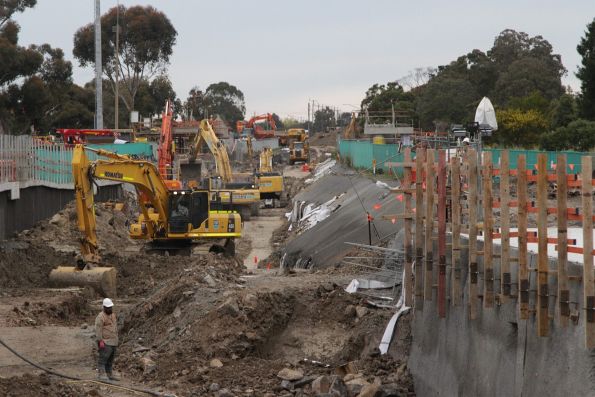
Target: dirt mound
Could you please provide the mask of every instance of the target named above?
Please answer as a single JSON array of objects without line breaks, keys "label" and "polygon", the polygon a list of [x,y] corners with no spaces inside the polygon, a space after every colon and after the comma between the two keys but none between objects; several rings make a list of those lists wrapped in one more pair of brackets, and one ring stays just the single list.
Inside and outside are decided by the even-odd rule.
[{"label": "dirt mound", "polygon": [[47,285],[49,273],[54,268],[60,265],[75,265],[75,259],[73,254],[58,252],[52,248],[36,241],[29,242],[25,241],[12,240],[0,243],[0,256],[2,259],[0,266],[0,287],[9,288],[17,288],[38,287]]},{"label": "dirt mound", "polygon": [[324,133],[320,132],[315,134],[309,138],[310,144],[313,146],[335,146],[337,142],[337,131],[333,131],[328,133]]},{"label": "dirt mound", "polygon": [[31,302],[25,301],[22,305],[14,306],[7,322],[12,326],[28,326],[51,325],[66,325],[77,326],[86,321],[90,321],[93,314],[87,299],[83,294],[77,293],[70,293],[59,303]]},{"label": "dirt mound", "polygon": [[[0,267],[0,287],[13,288],[43,287],[48,285],[48,277],[51,270],[60,265],[74,266],[76,262],[76,256],[80,251],[78,243],[81,233],[78,229],[76,211],[73,201],[63,210],[48,219],[38,222],[34,228],[22,232],[13,239],[0,242],[0,255],[2,259]],[[100,251],[103,255],[118,254],[124,252],[128,247],[140,244],[128,237],[127,226],[133,214],[132,210],[119,211],[98,203],[96,209],[97,230],[100,246]]]},{"label": "dirt mound", "polygon": [[44,374],[38,376],[27,374],[19,377],[4,378],[0,378],[0,395],[8,397],[46,397],[50,396],[71,397],[78,397],[84,395],[94,395],[86,392],[78,387],[59,382]]},{"label": "dirt mound", "polygon": [[[75,203],[71,202],[63,209],[50,218],[39,222],[33,229],[22,232],[19,236],[19,241],[42,243],[58,252],[79,253],[79,246],[78,242],[82,234],[78,229]],[[135,219],[135,213],[131,205],[125,205],[122,211],[114,209],[110,203],[96,203],[95,209],[96,221],[96,228],[99,242],[100,254],[121,252],[131,245],[138,245],[139,243],[129,238],[128,233],[128,224]]]},{"label": "dirt mound", "polygon": [[[331,373],[333,368],[349,362],[364,359],[374,352],[386,324],[392,315],[392,311],[365,307],[360,297],[345,293],[338,285],[327,283],[311,289],[292,288],[272,291],[247,290],[238,284],[239,291],[231,292],[229,287],[240,280],[223,280],[220,273],[208,277],[191,271],[189,275],[169,281],[149,299],[123,314],[122,341],[119,363],[129,375],[145,382],[157,382],[175,390],[181,395],[191,395],[190,390],[208,392],[210,385],[216,383],[241,393],[250,388],[257,394],[277,390],[280,381],[276,374],[289,363],[310,376]],[[395,370],[403,363],[392,362],[385,365],[387,374],[391,368]],[[320,362],[329,366],[325,369],[311,362]],[[221,291],[219,287],[227,287],[227,291]]]}]

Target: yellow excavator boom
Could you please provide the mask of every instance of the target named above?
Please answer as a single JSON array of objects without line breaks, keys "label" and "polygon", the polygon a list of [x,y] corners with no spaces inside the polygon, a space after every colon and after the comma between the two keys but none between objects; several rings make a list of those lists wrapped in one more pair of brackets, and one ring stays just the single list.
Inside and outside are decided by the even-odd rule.
[{"label": "yellow excavator boom", "polygon": [[190,161],[193,163],[203,144],[206,144],[213,155],[216,163],[217,172],[224,182],[231,182],[232,178],[232,169],[226,147],[217,137],[209,121],[205,119],[200,122],[199,132],[196,135],[193,141],[190,151]]}]

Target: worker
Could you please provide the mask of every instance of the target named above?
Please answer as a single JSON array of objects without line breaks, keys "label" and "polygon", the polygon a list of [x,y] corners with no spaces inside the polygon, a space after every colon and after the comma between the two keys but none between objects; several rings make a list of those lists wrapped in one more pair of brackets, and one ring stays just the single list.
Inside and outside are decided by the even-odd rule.
[{"label": "worker", "polygon": [[469,137],[465,137],[463,140],[463,146],[468,146],[470,145],[470,141]]},{"label": "worker", "polygon": [[115,381],[120,380],[113,374],[113,365],[118,343],[117,317],[113,311],[113,301],[109,298],[104,298],[102,312],[97,315],[95,322],[95,329],[99,355],[98,360],[98,379],[105,381],[110,380]]}]

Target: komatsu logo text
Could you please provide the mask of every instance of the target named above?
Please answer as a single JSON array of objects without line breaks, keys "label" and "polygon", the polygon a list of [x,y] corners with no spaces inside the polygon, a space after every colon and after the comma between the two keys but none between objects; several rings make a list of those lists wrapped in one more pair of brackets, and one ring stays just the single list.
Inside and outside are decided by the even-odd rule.
[{"label": "komatsu logo text", "polygon": [[117,172],[112,172],[106,171],[105,173],[105,177],[117,179],[123,179],[124,177],[125,176],[121,173]]}]

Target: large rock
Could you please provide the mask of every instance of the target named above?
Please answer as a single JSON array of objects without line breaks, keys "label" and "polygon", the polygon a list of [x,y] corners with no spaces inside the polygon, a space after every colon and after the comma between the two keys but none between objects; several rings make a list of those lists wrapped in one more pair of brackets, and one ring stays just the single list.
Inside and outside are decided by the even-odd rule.
[{"label": "large rock", "polygon": [[371,384],[370,383],[366,381],[367,380],[360,376],[351,379],[345,382],[347,387],[350,392],[352,396],[357,396],[362,391],[364,387],[365,387]]},{"label": "large rock", "polygon": [[60,227],[64,227],[66,225],[67,221],[66,217],[59,213],[57,213],[49,220],[50,224],[53,224]]},{"label": "large rock", "polygon": [[316,395],[317,394],[328,393],[330,388],[331,382],[330,378],[327,376],[321,376],[319,377],[313,381],[311,388],[312,388],[312,392]]},{"label": "large rock", "polygon": [[363,387],[362,391],[356,396],[359,397],[382,397],[383,393],[379,385],[374,384],[370,384],[368,385]]},{"label": "large rock", "polygon": [[331,385],[329,389],[329,393],[334,396],[341,397],[349,397],[349,392],[347,387],[342,378],[338,376],[334,376]]},{"label": "large rock", "polygon": [[258,299],[256,295],[248,293],[242,298],[242,302],[243,306],[253,309],[256,309],[258,305]]},{"label": "large rock", "polygon": [[367,314],[368,310],[366,307],[362,306],[358,306],[354,309],[356,310],[356,314],[358,319],[363,317]]},{"label": "large rock", "polygon": [[203,281],[210,287],[213,288],[217,286],[217,284],[213,277],[208,274],[203,277]]},{"label": "large rock", "polygon": [[234,393],[233,395],[228,389],[225,388],[220,390],[217,393],[217,397],[234,397]]},{"label": "large rock", "polygon": [[143,369],[143,374],[146,375],[150,374],[156,370],[157,364],[149,357],[140,357],[140,362],[141,366]]},{"label": "large rock", "polygon": [[221,314],[228,315],[234,317],[238,316],[240,312],[239,306],[235,299],[231,297],[225,301],[225,302],[220,305],[218,309]]},{"label": "large rock", "polygon": [[303,371],[302,371],[298,369],[296,370],[288,368],[283,368],[277,375],[278,377],[284,380],[293,381],[299,380],[303,378],[304,376]]}]

